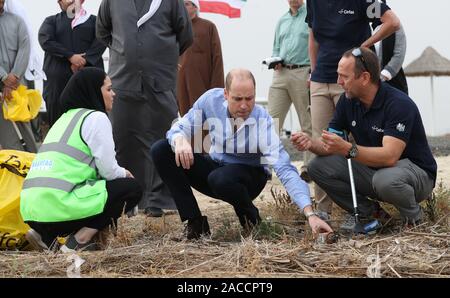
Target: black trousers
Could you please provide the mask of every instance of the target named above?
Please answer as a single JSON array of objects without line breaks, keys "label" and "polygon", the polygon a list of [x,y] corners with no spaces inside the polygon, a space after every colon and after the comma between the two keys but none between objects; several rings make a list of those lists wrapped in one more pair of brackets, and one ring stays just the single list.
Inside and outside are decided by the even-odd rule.
[{"label": "black trousers", "polygon": [[127,212],[134,208],[138,203],[142,196],[142,191],[140,185],[135,179],[129,178],[120,178],[115,180],[107,181],[106,186],[108,197],[103,212],[94,216],[77,220],[61,222],[51,222],[53,223],[43,222],[27,221],[28,225],[39,233],[45,243],[49,246],[52,244],[56,237],[63,236],[73,233],[84,227],[86,227],[101,230],[111,225],[117,225],[117,220],[121,215],[123,211]]},{"label": "black trousers", "polygon": [[201,216],[201,212],[192,191],[191,187],[206,195],[226,202],[232,205],[242,225],[248,221],[253,224],[260,221],[258,209],[254,205],[252,201],[260,194],[266,184],[268,178],[263,167],[256,167],[240,164],[228,164],[222,165],[212,160],[208,155],[200,154],[194,154],[194,165],[188,170],[176,166],[175,155],[168,141],[164,139],[157,142],[152,146],[151,154],[155,165],[163,181],[168,187],[175,201],[182,221],[188,220]]}]

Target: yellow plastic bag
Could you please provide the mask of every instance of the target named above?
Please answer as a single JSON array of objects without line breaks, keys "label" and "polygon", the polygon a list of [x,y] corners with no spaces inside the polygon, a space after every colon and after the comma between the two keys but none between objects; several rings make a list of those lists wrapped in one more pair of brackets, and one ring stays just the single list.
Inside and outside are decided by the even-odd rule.
[{"label": "yellow plastic bag", "polygon": [[36,117],[39,112],[42,102],[42,97],[38,90],[28,90],[26,86],[20,85],[17,90],[12,91],[12,98],[7,101],[5,99],[3,106],[3,114],[5,119],[13,121],[27,122]]},{"label": "yellow plastic bag", "polygon": [[35,154],[26,152],[11,150],[0,150],[0,249],[5,250],[27,249],[28,244],[25,238],[26,232],[30,229],[28,225],[24,223],[20,213],[20,194],[24,179],[28,172]]}]

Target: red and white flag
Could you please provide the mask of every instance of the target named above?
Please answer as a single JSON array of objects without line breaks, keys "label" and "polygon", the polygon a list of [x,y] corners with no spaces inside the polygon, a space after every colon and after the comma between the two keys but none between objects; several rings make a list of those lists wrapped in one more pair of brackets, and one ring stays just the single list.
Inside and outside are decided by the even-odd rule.
[{"label": "red and white flag", "polygon": [[214,13],[226,15],[230,18],[239,18],[241,14],[241,9],[246,0],[199,0],[200,6],[200,12],[207,13]]}]

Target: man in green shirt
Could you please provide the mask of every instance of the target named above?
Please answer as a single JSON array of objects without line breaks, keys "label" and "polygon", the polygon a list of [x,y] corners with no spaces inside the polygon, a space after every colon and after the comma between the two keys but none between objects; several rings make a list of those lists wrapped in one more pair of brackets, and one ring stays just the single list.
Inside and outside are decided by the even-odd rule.
[{"label": "man in green shirt", "polygon": [[[288,0],[290,8],[288,12],[281,17],[276,27],[275,34],[272,57],[281,57],[284,62],[275,66],[274,70],[273,81],[269,91],[268,102],[268,109],[271,116],[275,119],[279,119],[280,130],[281,129],[291,104],[293,103],[297,112],[302,131],[311,136],[311,117],[309,109],[309,91],[308,82],[310,70],[310,61],[308,51],[308,43],[309,33],[308,26],[305,22],[307,12],[304,4],[304,0]],[[304,164],[301,170],[301,176],[305,181],[310,182],[308,174],[307,176],[306,168],[312,156],[310,152],[305,152],[304,157]]]}]

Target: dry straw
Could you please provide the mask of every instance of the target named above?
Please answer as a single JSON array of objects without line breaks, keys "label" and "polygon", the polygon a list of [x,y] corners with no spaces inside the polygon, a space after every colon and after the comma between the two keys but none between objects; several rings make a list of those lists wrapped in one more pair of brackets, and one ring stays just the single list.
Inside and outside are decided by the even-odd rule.
[{"label": "dry straw", "polygon": [[[253,235],[245,238],[222,240],[221,236],[215,235],[213,230],[219,230],[223,222],[217,214],[213,216],[209,214],[213,231],[213,237],[196,242],[188,242],[179,237],[182,227],[176,215],[165,217],[161,219],[149,219],[142,215],[132,218],[120,218],[117,236],[110,235],[106,249],[101,251],[77,253],[86,261],[81,267],[81,276],[86,277],[363,277],[367,276],[396,277],[450,277],[450,259],[449,248],[450,234],[448,214],[439,219],[435,224],[423,224],[412,229],[387,230],[380,235],[369,237],[360,236],[349,239],[344,237],[334,244],[316,244],[307,228],[290,224],[283,226],[283,234],[272,237]],[[69,263],[66,255],[61,253],[13,252],[1,252],[0,257],[0,277],[55,277],[66,276]],[[232,235],[239,235],[239,226],[227,224]],[[233,213],[221,215],[232,218]]]}]

